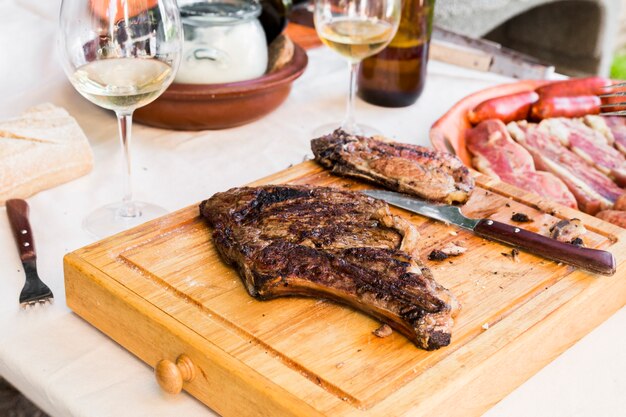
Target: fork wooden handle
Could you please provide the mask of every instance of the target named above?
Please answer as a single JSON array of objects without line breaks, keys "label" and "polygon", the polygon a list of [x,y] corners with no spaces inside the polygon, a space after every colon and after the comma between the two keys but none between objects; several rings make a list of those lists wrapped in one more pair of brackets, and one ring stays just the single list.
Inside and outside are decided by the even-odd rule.
[{"label": "fork wooden handle", "polygon": [[19,250],[20,258],[23,262],[36,259],[36,253],[30,223],[28,219],[29,211],[29,207],[26,201],[19,199],[11,199],[6,201],[6,207],[10,225]]}]

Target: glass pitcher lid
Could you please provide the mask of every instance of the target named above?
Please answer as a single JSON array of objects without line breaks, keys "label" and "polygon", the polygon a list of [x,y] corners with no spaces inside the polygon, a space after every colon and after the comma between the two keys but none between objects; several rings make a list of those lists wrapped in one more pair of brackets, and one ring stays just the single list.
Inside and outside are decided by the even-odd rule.
[{"label": "glass pitcher lid", "polygon": [[196,26],[220,25],[246,21],[257,17],[261,14],[262,8],[259,2],[254,0],[209,0],[205,1],[193,0],[184,1],[179,1],[179,6],[181,17],[184,23]]}]

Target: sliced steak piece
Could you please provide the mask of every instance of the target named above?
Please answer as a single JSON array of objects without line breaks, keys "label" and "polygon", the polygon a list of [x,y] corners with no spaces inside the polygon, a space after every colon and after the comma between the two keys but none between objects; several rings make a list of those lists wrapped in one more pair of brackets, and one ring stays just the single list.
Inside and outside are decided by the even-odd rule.
[{"label": "sliced steak piece", "polygon": [[466,132],[466,144],[468,149],[473,156],[473,166],[479,171],[525,190],[547,198],[569,207],[577,208],[576,199],[563,182],[551,173],[547,172],[536,171],[532,156],[527,150],[511,138],[503,122],[497,119],[490,119],[483,122]]},{"label": "sliced steak piece", "polygon": [[421,146],[393,142],[381,137],[370,138],[351,135],[339,129],[331,134],[312,140],[311,145],[316,161],[336,174],[366,179],[398,191],[412,194],[425,199],[449,203],[466,201],[474,186],[474,181],[469,171],[456,156]]},{"label": "sliced steak piece", "polygon": [[509,122],[507,128],[512,137],[526,149],[530,152],[538,169],[551,172],[565,183],[576,198],[579,207],[583,212],[594,214],[599,211],[610,208],[616,200],[623,192],[612,180],[602,173],[589,165],[578,155],[569,150],[555,137],[537,128],[537,125],[524,122]]},{"label": "sliced steak piece", "polygon": [[626,158],[616,149],[611,144],[609,139],[600,132],[593,129],[586,125],[583,120],[579,119],[561,118],[551,118],[543,120],[539,123],[538,128],[559,139],[561,143],[578,155],[588,163],[614,180],[617,184],[622,186],[626,185]]},{"label": "sliced steak piece", "polygon": [[417,250],[419,233],[409,222],[391,214],[386,203],[355,192],[319,187],[270,185],[251,188],[236,188],[215,195],[200,204],[200,211],[213,229],[213,239],[220,254],[227,262],[235,265],[249,294],[261,300],[284,296],[308,296],[326,298],[350,305],[373,316],[397,329],[419,347],[430,350],[449,345],[453,316],[460,306],[450,292],[434,281],[430,270],[419,261]]}]

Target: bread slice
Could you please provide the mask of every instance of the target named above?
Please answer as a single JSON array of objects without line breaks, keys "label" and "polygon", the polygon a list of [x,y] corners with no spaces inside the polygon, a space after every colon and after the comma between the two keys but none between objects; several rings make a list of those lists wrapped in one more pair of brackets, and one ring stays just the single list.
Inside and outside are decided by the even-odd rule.
[{"label": "bread slice", "polygon": [[77,122],[62,108],[46,103],[29,109],[17,118],[0,121],[0,205],[4,205],[6,200],[12,198],[26,198],[38,192],[66,182],[90,172],[93,166],[93,155],[87,139]]},{"label": "bread slice", "polygon": [[268,52],[268,67],[266,73],[268,74],[277,71],[290,62],[294,54],[294,45],[292,41],[288,36],[281,34],[269,45]]}]

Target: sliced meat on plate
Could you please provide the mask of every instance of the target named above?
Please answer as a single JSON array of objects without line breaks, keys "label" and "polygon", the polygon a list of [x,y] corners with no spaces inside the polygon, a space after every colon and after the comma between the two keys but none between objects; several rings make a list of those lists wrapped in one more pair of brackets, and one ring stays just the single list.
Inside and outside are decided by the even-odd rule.
[{"label": "sliced meat on plate", "polygon": [[609,142],[613,144],[622,154],[626,154],[626,118],[618,116],[597,116],[589,115],[584,118],[585,123],[589,126],[603,134],[608,138]]},{"label": "sliced meat on plate", "polygon": [[626,211],[626,194],[623,194],[617,199],[612,209],[614,210],[625,211]]},{"label": "sliced meat on plate", "polygon": [[619,185],[626,186],[626,159],[622,153],[612,146],[609,139],[599,131],[593,129],[584,123],[582,119],[560,118],[551,118],[543,120],[539,123],[538,128],[559,139],[561,143],[585,160],[585,161],[610,177]]},{"label": "sliced meat on plate", "polygon": [[479,171],[525,190],[547,198],[569,207],[577,208],[576,200],[565,184],[553,174],[546,172],[536,171],[533,158],[527,150],[511,138],[503,122],[497,119],[491,119],[481,123],[466,133],[466,144],[468,149],[473,156],[473,166]]},{"label": "sliced meat on plate", "polygon": [[593,214],[602,210],[611,208],[616,200],[623,192],[610,178],[590,165],[582,158],[563,145],[560,140],[534,125],[524,121],[508,123],[507,128],[512,137],[527,150],[530,152],[538,169],[552,173],[564,182],[576,198],[579,208],[586,213]]}]

